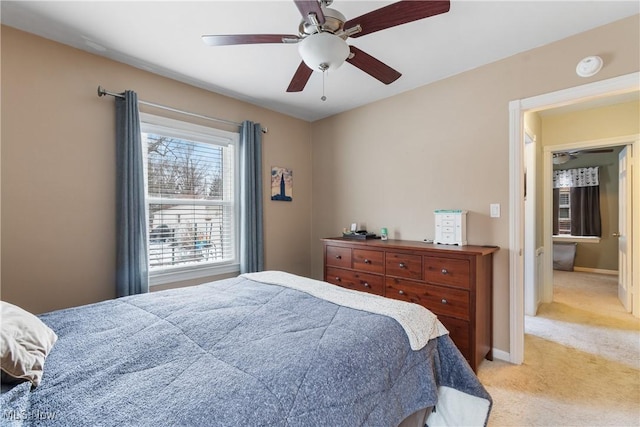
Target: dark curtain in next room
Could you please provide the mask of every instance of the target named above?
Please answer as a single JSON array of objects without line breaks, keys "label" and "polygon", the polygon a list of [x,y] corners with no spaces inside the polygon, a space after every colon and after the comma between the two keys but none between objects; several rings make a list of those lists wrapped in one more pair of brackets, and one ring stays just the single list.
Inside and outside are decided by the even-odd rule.
[{"label": "dark curtain in next room", "polygon": [[553,180],[554,185],[553,192],[553,235],[559,234],[560,188],[569,188],[570,230],[572,236],[601,236],[600,192],[599,183],[599,167],[589,167],[564,170],[555,170]]}]

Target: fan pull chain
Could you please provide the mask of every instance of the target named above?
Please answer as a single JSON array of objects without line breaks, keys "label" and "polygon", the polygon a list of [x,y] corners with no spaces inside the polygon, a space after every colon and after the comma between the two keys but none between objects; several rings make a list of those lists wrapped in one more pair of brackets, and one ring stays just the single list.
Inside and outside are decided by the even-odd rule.
[{"label": "fan pull chain", "polygon": [[323,70],[322,73],[322,94],[321,101],[326,101],[325,90],[325,78],[326,70]]}]

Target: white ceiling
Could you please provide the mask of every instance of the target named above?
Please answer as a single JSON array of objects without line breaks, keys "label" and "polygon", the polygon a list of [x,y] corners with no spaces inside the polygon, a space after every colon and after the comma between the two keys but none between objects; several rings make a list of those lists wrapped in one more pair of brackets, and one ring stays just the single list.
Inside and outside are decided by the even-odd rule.
[{"label": "white ceiling", "polygon": [[[302,93],[287,93],[286,89],[300,61],[296,45],[274,44],[207,47],[199,39],[202,34],[296,34],[301,17],[293,1],[10,1],[2,0],[0,20],[4,24],[140,68],[306,120],[313,121],[415,88],[640,12],[640,1],[504,1],[452,0],[450,12],[347,41],[404,74],[396,82],[386,86],[347,63],[327,76],[325,84],[327,100],[322,103],[322,74],[314,73]],[[335,0],[332,6],[350,19],[386,5],[393,1]],[[116,91],[135,88],[114,88],[105,89]]]}]

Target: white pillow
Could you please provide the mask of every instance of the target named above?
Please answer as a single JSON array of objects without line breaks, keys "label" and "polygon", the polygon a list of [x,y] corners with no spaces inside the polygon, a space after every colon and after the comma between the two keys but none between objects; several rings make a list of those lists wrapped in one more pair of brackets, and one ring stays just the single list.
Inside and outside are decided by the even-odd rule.
[{"label": "white pillow", "polygon": [[35,386],[39,385],[42,377],[45,360],[58,337],[55,333],[36,316],[10,303],[0,301],[0,315],[1,321],[0,352],[1,358],[0,367],[3,372],[12,378],[29,380]]}]

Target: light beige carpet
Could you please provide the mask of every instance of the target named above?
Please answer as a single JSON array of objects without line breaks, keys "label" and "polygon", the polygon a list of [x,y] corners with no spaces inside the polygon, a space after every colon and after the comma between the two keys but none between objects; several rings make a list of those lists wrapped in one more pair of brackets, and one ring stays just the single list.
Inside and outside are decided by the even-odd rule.
[{"label": "light beige carpet", "polygon": [[485,361],[480,365],[478,375],[495,401],[488,426],[640,426],[640,320],[626,313],[617,298],[617,277],[589,273],[554,271],[554,302],[541,306],[536,317],[525,317],[525,362],[519,366],[500,361]]}]

